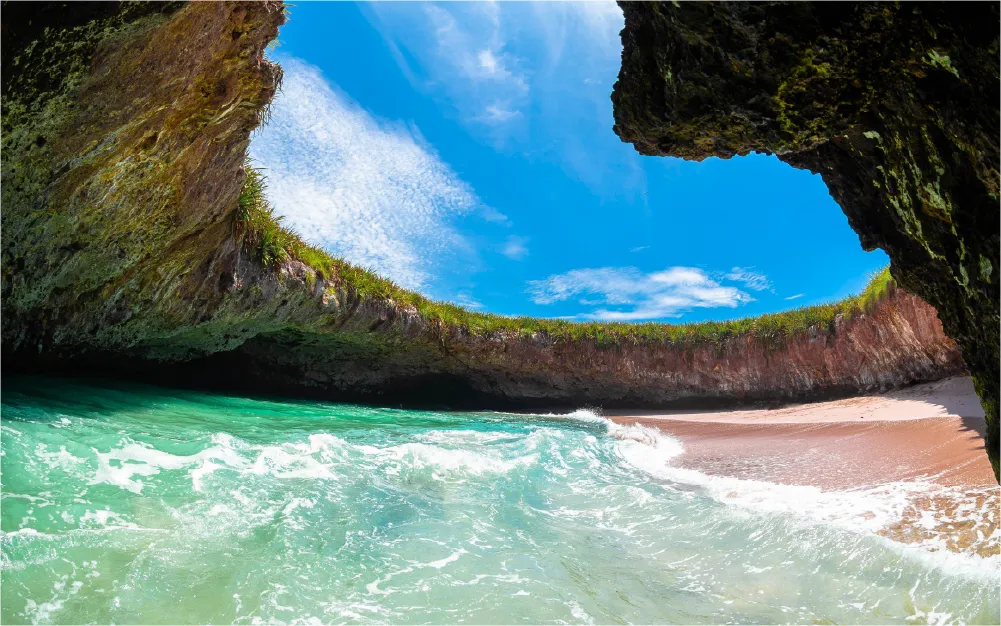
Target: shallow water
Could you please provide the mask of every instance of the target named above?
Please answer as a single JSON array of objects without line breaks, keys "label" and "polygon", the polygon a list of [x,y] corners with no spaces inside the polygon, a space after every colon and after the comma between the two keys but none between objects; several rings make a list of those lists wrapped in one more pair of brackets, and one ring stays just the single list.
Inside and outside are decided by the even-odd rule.
[{"label": "shallow water", "polygon": [[999,623],[999,564],[995,493],[949,508],[962,530],[975,537],[964,552],[949,551],[947,534],[889,532],[903,520],[934,527],[942,511],[922,511],[930,485],[912,482],[847,493],[712,476],[676,466],[681,443],[648,428],[617,426],[587,411],[551,416],[406,411],[306,402],[275,402],[135,386],[92,386],[57,379],[4,380],[2,403],[2,622],[51,623],[393,622],[398,623],[720,622],[881,623]]}]

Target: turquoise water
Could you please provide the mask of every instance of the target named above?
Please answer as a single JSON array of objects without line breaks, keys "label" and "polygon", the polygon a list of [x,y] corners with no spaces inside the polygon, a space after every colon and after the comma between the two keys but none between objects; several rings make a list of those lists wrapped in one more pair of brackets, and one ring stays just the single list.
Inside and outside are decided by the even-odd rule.
[{"label": "turquoise water", "polygon": [[[681,444],[648,428],[616,426],[589,412],[550,416],[404,411],[320,403],[267,401],[137,386],[95,386],[50,379],[4,380],[2,403],[2,622],[7,623],[258,623],[392,622],[397,623],[697,623],[714,622],[879,623],[1000,622],[996,524],[974,542],[982,556],[941,550],[942,536],[927,533],[908,543],[882,535],[909,510],[922,485],[895,485],[855,492],[829,492],[707,475],[676,466]],[[992,512],[965,510],[974,525]],[[967,509],[989,505],[973,498]]]}]

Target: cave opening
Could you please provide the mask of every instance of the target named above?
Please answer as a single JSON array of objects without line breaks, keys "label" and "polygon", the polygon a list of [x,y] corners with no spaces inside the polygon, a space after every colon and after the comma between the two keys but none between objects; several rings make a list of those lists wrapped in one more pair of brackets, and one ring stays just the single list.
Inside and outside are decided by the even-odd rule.
[{"label": "cave opening", "polygon": [[[283,88],[270,107],[270,118],[250,141],[251,165],[265,173],[268,199],[287,224],[311,244],[428,296],[487,313],[585,321],[684,323],[741,319],[839,300],[858,293],[890,262],[882,251],[865,252],[820,177],[764,154],[698,161],[642,157],[613,134],[610,93],[619,71],[622,14],[618,9],[584,20],[590,9],[545,7],[541,24],[558,23],[567,29],[560,52],[537,45],[550,35],[544,25],[511,36],[501,50],[482,34],[522,21],[526,7],[500,7],[496,22],[483,20],[485,8],[449,7],[431,16],[410,5],[365,8],[334,4],[296,7],[279,35],[282,45],[270,56],[284,68]],[[411,25],[438,19],[453,25],[446,55],[438,38],[417,34]],[[484,120],[480,110],[513,93],[506,114]],[[333,24],[338,36],[334,45],[319,24]]]}]

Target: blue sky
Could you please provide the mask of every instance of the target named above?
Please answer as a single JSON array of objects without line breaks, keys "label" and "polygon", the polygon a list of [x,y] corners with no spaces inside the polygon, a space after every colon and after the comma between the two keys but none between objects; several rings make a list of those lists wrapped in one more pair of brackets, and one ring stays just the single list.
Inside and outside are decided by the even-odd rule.
[{"label": "blue sky", "polygon": [[889,263],[883,252],[865,253],[820,178],[763,155],[698,162],[640,156],[613,133],[610,94],[619,67],[621,12],[614,3],[301,3],[294,5],[270,57],[282,63],[286,77],[270,123],[253,136],[250,155],[269,177],[269,197],[290,224],[310,242],[430,296],[494,313],[579,319],[692,321],[736,318],[832,300],[861,290],[870,274]]}]

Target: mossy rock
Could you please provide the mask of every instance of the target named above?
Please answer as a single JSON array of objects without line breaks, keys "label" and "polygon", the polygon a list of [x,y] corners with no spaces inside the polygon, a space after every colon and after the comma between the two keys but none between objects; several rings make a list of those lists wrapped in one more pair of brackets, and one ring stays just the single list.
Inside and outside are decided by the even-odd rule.
[{"label": "mossy rock", "polygon": [[867,251],[881,247],[892,258],[891,273],[899,284],[936,307],[947,334],[959,343],[987,413],[987,448],[996,476],[999,471],[998,401],[1001,372],[999,346],[999,173],[999,11],[997,3],[636,3],[621,3],[624,15],[622,68],[612,96],[616,133],[643,154],[702,159],[711,156],[731,157],[756,152],[773,153],[786,163],[821,174]]}]

